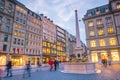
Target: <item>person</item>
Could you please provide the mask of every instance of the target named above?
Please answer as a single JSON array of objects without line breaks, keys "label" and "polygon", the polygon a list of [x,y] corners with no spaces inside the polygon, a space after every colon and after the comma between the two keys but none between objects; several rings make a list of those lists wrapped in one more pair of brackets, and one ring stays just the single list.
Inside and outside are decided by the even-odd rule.
[{"label": "person", "polygon": [[53,67],[53,62],[50,58],[49,63],[50,67],[50,71],[52,71]]},{"label": "person", "polygon": [[57,70],[58,62],[55,58],[54,65],[55,72]]},{"label": "person", "polygon": [[108,63],[110,67],[111,64],[111,59],[108,59]]},{"label": "person", "polygon": [[6,65],[7,75],[6,76],[8,77],[10,73],[10,77],[12,77],[12,61],[8,61]]},{"label": "person", "polygon": [[[41,65],[39,61],[37,61],[37,65],[39,69]],[[38,73],[38,68],[37,71]]]},{"label": "person", "polygon": [[31,76],[31,65],[29,60],[28,63],[26,65],[25,70],[23,74],[23,79],[25,76],[26,71],[28,75],[30,78]]}]

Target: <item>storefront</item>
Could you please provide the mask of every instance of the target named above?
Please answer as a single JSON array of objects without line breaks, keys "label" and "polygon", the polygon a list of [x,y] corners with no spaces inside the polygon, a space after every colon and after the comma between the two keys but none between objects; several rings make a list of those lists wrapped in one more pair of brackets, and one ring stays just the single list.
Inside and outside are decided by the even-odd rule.
[{"label": "storefront", "polygon": [[38,56],[25,56],[25,60],[26,58],[25,63],[28,63],[29,60],[31,63],[31,65],[37,65],[38,61],[40,64],[40,57]]},{"label": "storefront", "polygon": [[111,56],[112,62],[119,62],[120,61],[119,54],[118,50],[111,50]]},{"label": "storefront", "polygon": [[12,62],[13,66],[24,66],[25,64],[25,57],[22,55],[10,55],[10,59]]},{"label": "storefront", "polygon": [[97,52],[92,52],[91,55],[91,61],[94,62],[98,62],[98,56]]},{"label": "storefront", "polygon": [[0,54],[0,65],[6,65],[6,60],[7,58],[5,54]]}]

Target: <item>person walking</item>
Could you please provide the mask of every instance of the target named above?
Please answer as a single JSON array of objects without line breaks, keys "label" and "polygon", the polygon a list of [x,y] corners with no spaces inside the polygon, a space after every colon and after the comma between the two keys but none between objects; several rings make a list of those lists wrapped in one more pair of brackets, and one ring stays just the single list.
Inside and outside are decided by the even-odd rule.
[{"label": "person walking", "polygon": [[12,61],[8,61],[6,65],[7,75],[6,76],[8,77],[10,73],[10,77],[12,77]]},{"label": "person walking", "polygon": [[50,59],[49,62],[50,67],[50,71],[52,71],[53,67],[53,60]]},{"label": "person walking", "polygon": [[28,63],[27,62],[23,75],[23,79],[25,77],[25,73],[27,73],[30,78],[31,76],[31,64],[29,60]]},{"label": "person walking", "polygon": [[57,70],[58,62],[55,58],[54,62],[54,66],[55,72]]}]

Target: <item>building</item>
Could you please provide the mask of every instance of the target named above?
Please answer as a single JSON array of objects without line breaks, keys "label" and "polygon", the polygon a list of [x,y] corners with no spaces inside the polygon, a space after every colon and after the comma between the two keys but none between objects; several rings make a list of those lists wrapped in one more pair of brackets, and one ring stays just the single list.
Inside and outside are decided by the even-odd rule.
[{"label": "building", "polygon": [[10,50],[10,56],[9,57],[12,62],[14,65],[15,66],[21,66],[25,65],[25,55],[24,57],[25,52],[25,48],[26,42],[25,44],[26,39],[26,35],[27,23],[27,8],[24,6],[26,5],[24,5],[19,2],[15,0],[14,3],[15,1],[15,8],[14,19],[12,31],[12,38]]},{"label": "building", "polygon": [[14,4],[13,0],[0,0],[0,38],[1,36],[0,41],[0,65],[6,65],[7,55],[8,55],[10,51],[11,43],[12,30],[13,28],[12,29],[13,24],[14,16],[15,2]]},{"label": "building", "polygon": [[75,53],[76,40],[75,36],[74,36],[71,34],[67,32],[66,33],[66,50],[67,60],[71,59],[70,58],[70,55],[76,54]]},{"label": "building", "polygon": [[66,55],[67,57],[66,52],[66,31],[60,27],[58,25],[57,27],[57,35],[56,33],[57,37],[56,35],[57,41],[57,56],[58,60],[63,61],[61,62],[66,61]]},{"label": "building", "polygon": [[42,17],[42,22],[43,30],[43,34],[42,38],[43,36],[42,45],[42,61],[43,63],[47,63],[50,59],[54,59],[53,60],[57,57],[56,47],[57,49],[56,40],[56,26],[53,22],[53,21],[48,18],[46,17],[48,16],[45,16],[42,14],[41,13]]},{"label": "building", "polygon": [[26,38],[25,53],[26,58],[26,62],[31,61],[31,65],[37,65],[38,61],[40,64],[40,60],[41,54],[40,56],[42,45],[42,21],[40,15],[35,13],[36,12],[34,12],[30,10],[28,10],[28,16],[27,23]]},{"label": "building", "polygon": [[87,42],[87,46],[90,52],[91,63],[92,62],[101,62],[101,60],[106,59],[112,61],[112,63],[116,63],[120,62],[120,0],[109,0],[109,3],[105,5],[101,6],[88,10],[83,19],[84,23],[85,23],[86,37]]}]

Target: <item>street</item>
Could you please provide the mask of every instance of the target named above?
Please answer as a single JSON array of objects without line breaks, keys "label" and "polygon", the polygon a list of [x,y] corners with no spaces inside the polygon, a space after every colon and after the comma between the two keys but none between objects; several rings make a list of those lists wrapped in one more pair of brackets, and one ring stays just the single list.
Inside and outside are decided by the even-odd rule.
[{"label": "street", "polygon": [[49,67],[45,67],[43,68],[39,71],[38,72],[36,71],[32,73],[31,77],[26,76],[24,79],[22,75],[23,74],[15,75],[12,77],[8,77],[1,79],[4,80],[120,80],[120,75],[119,77],[120,73],[120,66],[119,64],[115,64],[117,65],[107,66],[107,68],[106,68],[102,66],[101,68],[102,72],[98,74],[74,74],[64,73],[60,72],[62,71],[64,66],[62,64],[60,67],[57,71],[49,71]]}]

